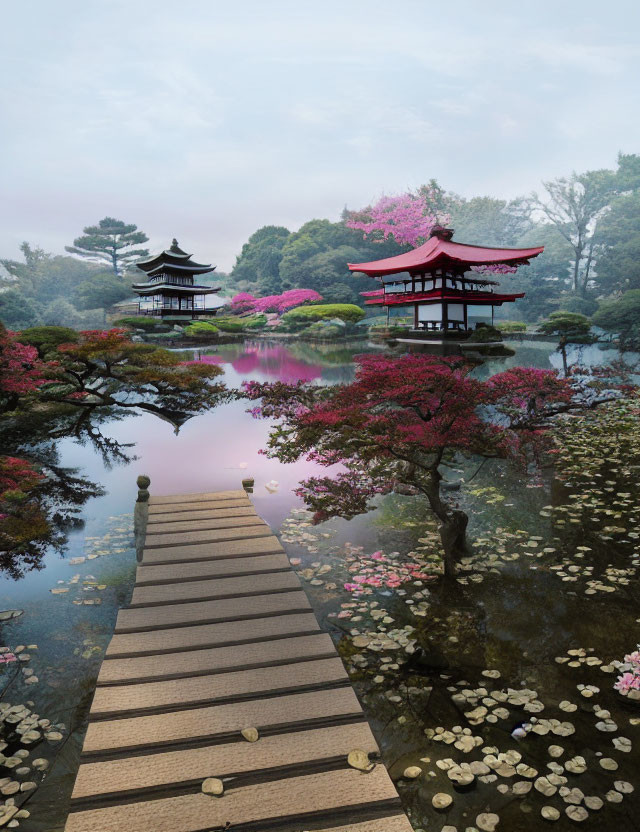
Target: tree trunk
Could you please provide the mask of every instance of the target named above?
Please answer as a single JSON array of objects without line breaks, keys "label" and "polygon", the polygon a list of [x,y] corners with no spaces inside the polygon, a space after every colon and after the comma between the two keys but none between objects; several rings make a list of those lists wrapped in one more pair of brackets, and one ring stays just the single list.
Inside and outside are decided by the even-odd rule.
[{"label": "tree trunk", "polygon": [[559,346],[560,346],[561,355],[562,355],[564,376],[566,379],[568,376],[567,354],[566,351],[566,340],[563,338],[561,338]]},{"label": "tree trunk", "polygon": [[462,510],[451,509],[447,519],[441,521],[439,529],[443,549],[444,561],[444,573],[446,578],[453,578],[456,574],[458,561],[467,552],[466,531],[468,523],[468,517]]},{"label": "tree trunk", "polygon": [[468,516],[462,510],[454,508],[447,503],[442,501],[440,494],[440,482],[442,478],[439,472],[436,468],[431,473],[429,482],[424,490],[433,511],[440,522],[439,531],[443,549],[444,573],[446,578],[453,578],[456,574],[457,563],[468,550],[466,538],[466,531],[468,523]]}]

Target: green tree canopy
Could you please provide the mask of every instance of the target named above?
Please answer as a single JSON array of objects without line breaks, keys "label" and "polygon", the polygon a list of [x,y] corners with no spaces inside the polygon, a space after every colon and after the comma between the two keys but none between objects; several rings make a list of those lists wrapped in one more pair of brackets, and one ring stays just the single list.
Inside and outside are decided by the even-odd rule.
[{"label": "green tree canopy", "polygon": [[85,227],[82,235],[74,240],[74,245],[64,248],[69,252],[95,262],[106,262],[110,264],[115,275],[119,275],[137,260],[150,254],[146,248],[132,248],[145,242],[149,239],[144,232],[137,230],[136,224],[127,224],[122,221],[109,217],[104,217],[97,225]]},{"label": "green tree canopy", "polygon": [[266,226],[253,233],[243,247],[231,273],[231,278],[237,288],[243,290],[251,289],[264,295],[276,294],[281,292],[281,281],[279,271],[280,262],[282,258],[282,249],[290,233],[288,229],[280,226]]},{"label": "green tree canopy", "polygon": [[640,289],[634,289],[624,293],[618,300],[603,303],[592,319],[593,324],[609,332],[619,335],[623,346],[630,347],[638,346],[640,342]]},{"label": "green tree canopy", "polygon": [[77,309],[85,310],[109,307],[130,296],[131,292],[130,286],[119,277],[110,272],[96,274],[89,280],[83,282],[76,287],[73,296],[73,302]]},{"label": "green tree canopy", "polygon": [[17,289],[10,288],[0,293],[0,321],[5,324],[8,329],[15,330],[19,330],[31,325],[38,320],[39,312],[38,306],[28,299]]},{"label": "green tree canopy", "polygon": [[586,294],[592,275],[592,269],[598,238],[597,230],[599,221],[603,218],[618,188],[614,171],[602,169],[578,174],[574,172],[569,176],[543,182],[546,194],[543,199],[534,193],[530,200],[531,207],[539,211],[557,230],[571,247],[573,253],[571,274],[572,288],[575,293]]},{"label": "green tree canopy", "polygon": [[602,249],[597,261],[597,279],[600,290],[608,294],[616,293],[632,289],[640,289],[640,190],[620,196],[613,201],[610,210],[599,224],[598,237]]}]

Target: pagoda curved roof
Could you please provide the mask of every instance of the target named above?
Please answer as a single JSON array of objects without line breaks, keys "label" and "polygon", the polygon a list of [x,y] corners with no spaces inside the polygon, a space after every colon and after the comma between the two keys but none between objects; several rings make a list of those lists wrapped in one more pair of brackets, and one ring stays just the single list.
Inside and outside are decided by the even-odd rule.
[{"label": "pagoda curved roof", "polygon": [[450,238],[449,234],[439,234],[437,230],[434,235],[425,243],[409,252],[375,261],[347,264],[350,271],[361,272],[370,276],[383,276],[405,271],[416,273],[441,268],[465,266],[469,268],[473,266],[506,264],[515,265],[527,264],[529,260],[543,252],[544,246],[529,248],[498,248],[478,246],[454,242]]},{"label": "pagoda curved roof", "polygon": [[171,247],[158,254],[137,262],[136,266],[145,272],[151,275],[163,269],[161,267],[168,267],[168,269],[180,273],[204,273],[216,269],[209,264],[202,264],[190,262],[191,254],[187,253],[180,249],[175,238]]}]

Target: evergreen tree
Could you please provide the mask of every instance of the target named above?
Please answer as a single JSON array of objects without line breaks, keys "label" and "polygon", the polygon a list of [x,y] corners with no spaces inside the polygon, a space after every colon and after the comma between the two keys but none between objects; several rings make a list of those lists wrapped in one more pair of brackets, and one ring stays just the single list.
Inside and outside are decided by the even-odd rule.
[{"label": "evergreen tree", "polygon": [[99,262],[108,262],[116,275],[121,273],[134,262],[142,257],[148,256],[148,249],[132,248],[149,240],[144,232],[137,230],[136,224],[126,224],[122,221],[109,217],[104,217],[97,225],[85,227],[83,231],[83,236],[76,238],[73,246],[64,247],[67,252]]}]

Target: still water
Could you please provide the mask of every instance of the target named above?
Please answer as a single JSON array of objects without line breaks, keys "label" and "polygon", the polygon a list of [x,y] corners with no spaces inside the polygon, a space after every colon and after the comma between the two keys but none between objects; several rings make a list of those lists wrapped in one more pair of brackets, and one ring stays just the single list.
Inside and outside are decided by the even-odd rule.
[{"label": "still water", "polygon": [[[577,583],[565,582],[549,566],[575,549],[575,539],[561,540],[544,507],[565,502],[568,497],[549,472],[537,481],[500,462],[465,466],[447,476],[468,483],[455,495],[471,513],[470,534],[477,543],[477,560],[466,565],[455,588],[444,591],[428,579],[352,594],[343,589],[373,553],[396,576],[412,558],[427,565],[436,544],[426,508],[415,498],[388,497],[368,516],[311,527],[292,490],[314,467],[305,461],[287,467],[258,453],[265,443],[269,425],[246,414],[246,402],[233,402],[187,422],[177,435],[171,425],[148,414],[105,425],[103,432],[131,449],[137,459],[110,469],[88,448],[65,439],[60,446],[61,464],[77,467],[107,490],[84,508],[85,527],[71,534],[66,556],[49,555],[42,570],[29,573],[18,582],[0,578],[0,610],[22,610],[22,615],[0,624],[3,646],[27,645],[34,684],[9,663],[0,670],[1,701],[28,705],[60,728],[63,738],[37,750],[52,766],[25,806],[32,816],[20,822],[20,829],[47,832],[63,828],[97,673],[120,606],[129,602],[135,567],[131,522],[138,474],[149,474],[152,494],[237,489],[245,476],[255,477],[254,503],[259,514],[280,534],[324,627],[334,636],[416,829],[473,828],[478,812],[498,813],[503,829],[543,829],[541,806],[557,807],[562,813],[556,829],[572,828],[561,789],[577,788],[593,799],[587,825],[636,828],[637,795],[628,793],[620,803],[606,797],[616,781],[633,783],[638,764],[639,726],[629,722],[639,715],[612,688],[616,675],[604,674],[588,656],[605,664],[636,648],[640,610],[634,578],[613,592],[586,597]],[[195,351],[193,358],[220,365],[231,388],[249,379],[341,383],[353,378],[353,356],[376,348],[362,343],[345,348],[274,344],[259,341]],[[445,761],[467,762],[510,751],[521,756],[508,776],[478,773],[472,785],[453,788]],[[516,357],[488,361],[477,371],[483,377],[515,365],[559,368],[561,361],[548,343],[515,343]],[[569,774],[552,796],[514,784],[532,782],[530,768],[545,776],[577,755],[585,759],[586,772]],[[528,708],[506,701],[506,716],[469,725],[471,740],[460,740],[467,713],[489,698],[489,713],[518,691]],[[532,715],[572,724],[572,734],[530,733],[518,741],[510,733]],[[628,547],[590,544],[589,559],[628,562]],[[616,730],[594,729],[593,702],[615,722]],[[382,634],[383,648],[354,649],[353,636],[368,640],[372,631]],[[451,793],[455,800],[444,813],[431,807],[435,792]],[[601,363],[602,354],[597,347],[581,348],[584,363]],[[621,751],[611,743],[618,737],[631,739],[632,751]],[[556,763],[547,750],[552,743],[566,749]],[[423,769],[416,780],[401,776],[410,765]],[[577,684],[600,688],[591,698],[583,696]],[[602,769],[600,758],[615,758],[616,771]],[[567,650],[584,650],[584,656],[568,655]]]}]

